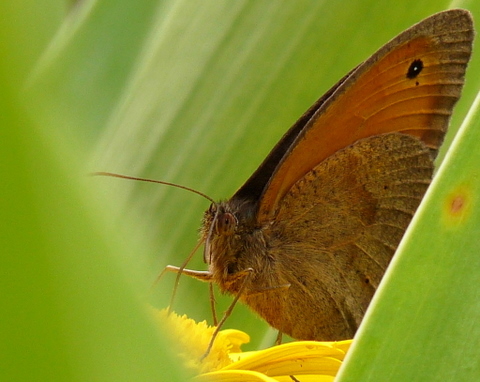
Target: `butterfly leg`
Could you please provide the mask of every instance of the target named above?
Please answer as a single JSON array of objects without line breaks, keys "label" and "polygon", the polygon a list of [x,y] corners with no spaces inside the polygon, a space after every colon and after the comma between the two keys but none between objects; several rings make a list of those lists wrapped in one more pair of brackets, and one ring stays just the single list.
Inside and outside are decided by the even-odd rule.
[{"label": "butterfly leg", "polygon": [[242,294],[248,282],[253,274],[253,268],[248,268],[236,274],[236,278],[244,278],[241,286],[239,290],[234,299],[224,314],[222,318],[216,327],[209,344],[205,353],[201,359],[203,360],[209,353],[213,345],[215,339],[226,320],[230,315],[234,307],[238,301]]},{"label": "butterfly leg", "polygon": [[275,345],[280,345],[282,342],[282,338],[283,334],[282,331],[279,330],[277,336],[276,340],[275,341]]}]

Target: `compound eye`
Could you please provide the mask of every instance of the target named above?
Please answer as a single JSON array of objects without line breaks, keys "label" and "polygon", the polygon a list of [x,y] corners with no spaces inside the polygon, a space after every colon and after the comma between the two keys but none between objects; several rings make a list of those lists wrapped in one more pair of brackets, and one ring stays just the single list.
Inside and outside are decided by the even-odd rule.
[{"label": "compound eye", "polygon": [[218,216],[217,221],[217,225],[218,233],[221,234],[233,234],[237,223],[237,221],[234,215],[230,213],[223,213]]}]

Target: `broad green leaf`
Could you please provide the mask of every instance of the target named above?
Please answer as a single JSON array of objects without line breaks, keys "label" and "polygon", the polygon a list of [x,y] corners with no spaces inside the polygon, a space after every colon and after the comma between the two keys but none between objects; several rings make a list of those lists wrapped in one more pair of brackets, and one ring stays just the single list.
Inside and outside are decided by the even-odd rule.
[{"label": "broad green leaf", "polygon": [[[2,87],[0,98],[0,171],[2,182],[0,197],[2,265],[0,273],[0,294],[2,298],[2,311],[0,322],[1,379],[7,381],[56,381],[87,380],[111,381],[154,380],[184,380],[184,373],[177,367],[143,297],[146,285],[139,286],[141,278],[135,264],[128,261],[124,254],[141,250],[133,241],[123,241],[121,232],[116,231],[102,209],[106,203],[88,184],[84,166],[86,147],[77,147],[71,133],[66,135],[60,122],[68,119],[58,114],[59,119],[46,124],[38,111],[51,112],[55,107],[47,101],[48,89],[42,88],[43,97],[28,98],[23,90],[28,73],[37,57],[38,43],[48,44],[38,35],[46,33],[44,19],[29,18],[29,23],[17,20],[22,14],[38,10],[33,2],[25,1],[1,5],[0,39],[5,60],[0,62],[0,80]],[[55,14],[47,13],[58,8],[45,4],[43,18],[53,21]]]}]

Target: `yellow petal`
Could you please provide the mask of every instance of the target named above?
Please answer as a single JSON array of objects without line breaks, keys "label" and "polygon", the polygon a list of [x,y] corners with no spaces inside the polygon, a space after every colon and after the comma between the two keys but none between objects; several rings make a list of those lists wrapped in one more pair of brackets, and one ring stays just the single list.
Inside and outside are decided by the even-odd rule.
[{"label": "yellow petal", "polygon": [[[300,382],[334,382],[335,378],[334,376],[320,375],[302,375],[297,378]],[[292,378],[289,376],[280,376],[273,378],[278,382],[293,382]]]},{"label": "yellow petal", "polygon": [[297,341],[276,346],[260,351],[236,354],[229,355],[233,360],[238,359],[238,361],[224,367],[222,370],[232,370],[234,369],[258,371],[272,377],[277,376],[300,375],[326,375],[335,376],[345,355],[345,351],[352,341],[328,342],[304,341]]},{"label": "yellow petal", "polygon": [[245,344],[250,342],[250,336],[244,332],[234,329],[224,329],[219,332],[216,341],[228,341],[228,351],[231,353],[241,353],[241,345]]},{"label": "yellow petal", "polygon": [[[194,378],[194,382],[277,382],[277,380],[264,375],[264,374],[258,372],[245,370],[221,370],[218,371],[207,373],[200,375]],[[292,379],[289,381],[292,382]]]}]

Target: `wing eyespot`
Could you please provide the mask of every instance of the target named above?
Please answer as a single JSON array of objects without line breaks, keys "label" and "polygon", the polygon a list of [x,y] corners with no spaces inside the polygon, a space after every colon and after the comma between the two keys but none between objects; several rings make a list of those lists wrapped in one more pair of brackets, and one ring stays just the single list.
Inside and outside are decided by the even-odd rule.
[{"label": "wing eyespot", "polygon": [[[421,59],[415,59],[410,65],[407,72],[406,76],[408,79],[412,79],[416,78],[420,74],[424,67],[423,62]],[[416,83],[417,87],[419,85],[418,80]]]}]

